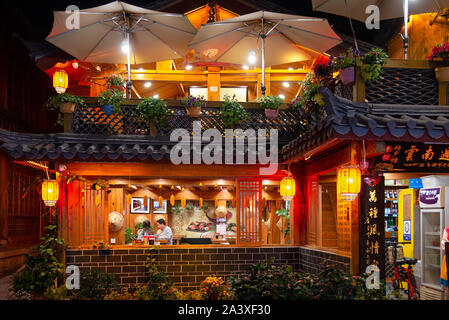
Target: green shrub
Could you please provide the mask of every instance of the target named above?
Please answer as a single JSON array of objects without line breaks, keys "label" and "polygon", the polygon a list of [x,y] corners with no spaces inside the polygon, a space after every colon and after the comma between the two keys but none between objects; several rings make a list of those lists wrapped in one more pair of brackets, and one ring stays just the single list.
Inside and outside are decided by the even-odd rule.
[{"label": "green shrub", "polygon": [[146,122],[150,123],[152,122],[157,123],[162,126],[168,126],[171,116],[169,111],[165,103],[162,99],[151,97],[143,99],[136,108],[136,112],[139,117],[143,118]]},{"label": "green shrub", "polygon": [[114,90],[107,90],[103,92],[101,92],[99,96],[98,103],[103,106],[108,105],[112,105],[113,107],[114,114],[116,114],[123,115],[123,111],[121,110],[121,106],[123,99],[123,93],[121,92],[117,89],[112,89]]},{"label": "green shrub", "polygon": [[220,109],[221,118],[225,127],[233,126],[236,124],[249,121],[251,117],[248,111],[246,111],[244,107],[238,102],[234,95],[233,97],[225,96],[225,100]]},{"label": "green shrub", "polygon": [[125,83],[125,82],[121,76],[117,76],[113,75],[114,76],[110,76],[107,80],[107,83],[109,87],[112,86],[119,86],[124,87]]},{"label": "green shrub", "polygon": [[[57,257],[57,253],[64,241],[58,238],[57,224],[50,224],[44,228],[45,233],[41,240],[39,245],[33,248],[31,253],[26,255],[25,268],[19,273],[14,276],[13,283],[13,288],[14,292],[22,291],[39,294],[43,294],[49,287],[57,287],[58,280],[62,280],[64,273],[64,264],[59,261]],[[52,221],[57,221],[56,215]]]},{"label": "green shrub", "polygon": [[264,96],[257,100],[260,102],[262,108],[267,109],[279,109],[283,102],[283,101],[279,96],[269,95],[268,96]]},{"label": "green shrub", "polygon": [[362,56],[361,60],[362,62],[361,73],[363,78],[368,82],[373,81],[377,81],[381,76],[383,72],[383,67],[386,63],[389,57],[382,49],[378,48],[372,48],[369,52]]},{"label": "green shrub", "polygon": [[91,271],[86,273],[82,273],[80,279],[80,290],[73,291],[74,299],[78,300],[78,299],[82,300],[86,299],[97,300],[101,300],[114,289],[118,288],[116,276],[114,274],[110,274],[96,270]]}]

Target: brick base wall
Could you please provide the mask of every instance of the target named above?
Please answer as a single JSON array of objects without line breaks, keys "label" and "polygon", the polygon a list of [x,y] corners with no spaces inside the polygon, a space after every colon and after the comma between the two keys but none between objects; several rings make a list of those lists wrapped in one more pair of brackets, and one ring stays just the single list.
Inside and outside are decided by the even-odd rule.
[{"label": "brick base wall", "polygon": [[[250,266],[262,261],[266,261],[273,257],[276,265],[290,264],[295,272],[308,269],[313,272],[307,260],[314,256],[312,250],[303,250],[303,247],[249,247],[245,248],[229,247],[169,248],[162,247],[157,250],[135,248],[111,250],[109,256],[101,256],[98,250],[66,250],[66,265],[77,265],[82,273],[94,269],[109,273],[116,274],[120,284],[132,287],[147,282],[145,265],[148,254],[154,257],[159,270],[167,273],[176,287],[188,289],[195,288],[208,276],[220,276],[224,278],[234,275],[245,274]],[[341,268],[347,261],[338,261],[338,256],[334,255],[328,257],[333,259]]]},{"label": "brick base wall", "polygon": [[351,258],[320,250],[306,247],[298,247],[299,257],[300,269],[306,272],[313,273],[319,273],[325,269],[326,265],[330,265],[337,269],[343,270],[347,272],[351,272]]}]

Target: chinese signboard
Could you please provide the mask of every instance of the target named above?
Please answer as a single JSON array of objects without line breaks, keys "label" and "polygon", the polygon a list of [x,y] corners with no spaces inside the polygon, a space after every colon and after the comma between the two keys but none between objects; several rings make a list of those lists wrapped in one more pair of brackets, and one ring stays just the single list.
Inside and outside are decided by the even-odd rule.
[{"label": "chinese signboard", "polygon": [[359,259],[360,273],[363,274],[368,266],[375,265],[380,268],[380,275],[381,279],[385,279],[385,243],[384,198],[384,177],[371,177],[363,176],[360,197],[360,219],[359,234],[360,232]]},{"label": "chinese signboard", "polygon": [[390,143],[386,143],[385,152],[383,155],[376,158],[375,165],[375,171],[397,171],[420,172],[447,172],[449,169],[449,145],[435,145],[415,143],[409,143],[394,142]]}]

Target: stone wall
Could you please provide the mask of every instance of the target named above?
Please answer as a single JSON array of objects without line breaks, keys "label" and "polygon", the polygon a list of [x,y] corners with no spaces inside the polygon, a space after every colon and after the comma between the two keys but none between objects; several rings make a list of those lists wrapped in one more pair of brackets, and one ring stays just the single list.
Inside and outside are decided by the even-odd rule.
[{"label": "stone wall", "polygon": [[[273,256],[275,264],[280,265],[287,264],[292,266],[294,271],[308,270],[314,271],[305,260],[309,260],[309,257],[314,257],[313,252],[309,250],[305,250],[301,247],[222,247],[174,248],[162,247],[157,250],[132,248],[128,249],[110,249],[110,255],[106,256],[100,255],[98,250],[67,250],[66,255],[67,265],[73,264],[79,266],[81,273],[94,269],[116,274],[120,284],[132,287],[146,282],[145,265],[147,256],[151,254],[155,259],[160,271],[166,272],[170,277],[176,287],[188,289],[195,288],[208,276],[220,276],[226,278],[233,275],[246,273],[249,267],[260,261],[267,261]],[[338,261],[338,256],[330,256],[339,267],[344,267],[345,261]]]}]

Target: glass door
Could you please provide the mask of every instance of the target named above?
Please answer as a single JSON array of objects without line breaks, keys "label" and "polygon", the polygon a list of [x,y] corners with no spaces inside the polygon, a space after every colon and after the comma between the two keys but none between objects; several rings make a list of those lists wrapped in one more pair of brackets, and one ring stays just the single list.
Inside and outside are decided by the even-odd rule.
[{"label": "glass door", "polygon": [[423,273],[423,283],[431,286],[440,289],[440,279],[441,257],[440,242],[441,244],[441,219],[443,211],[442,209],[421,209],[422,243]]}]

